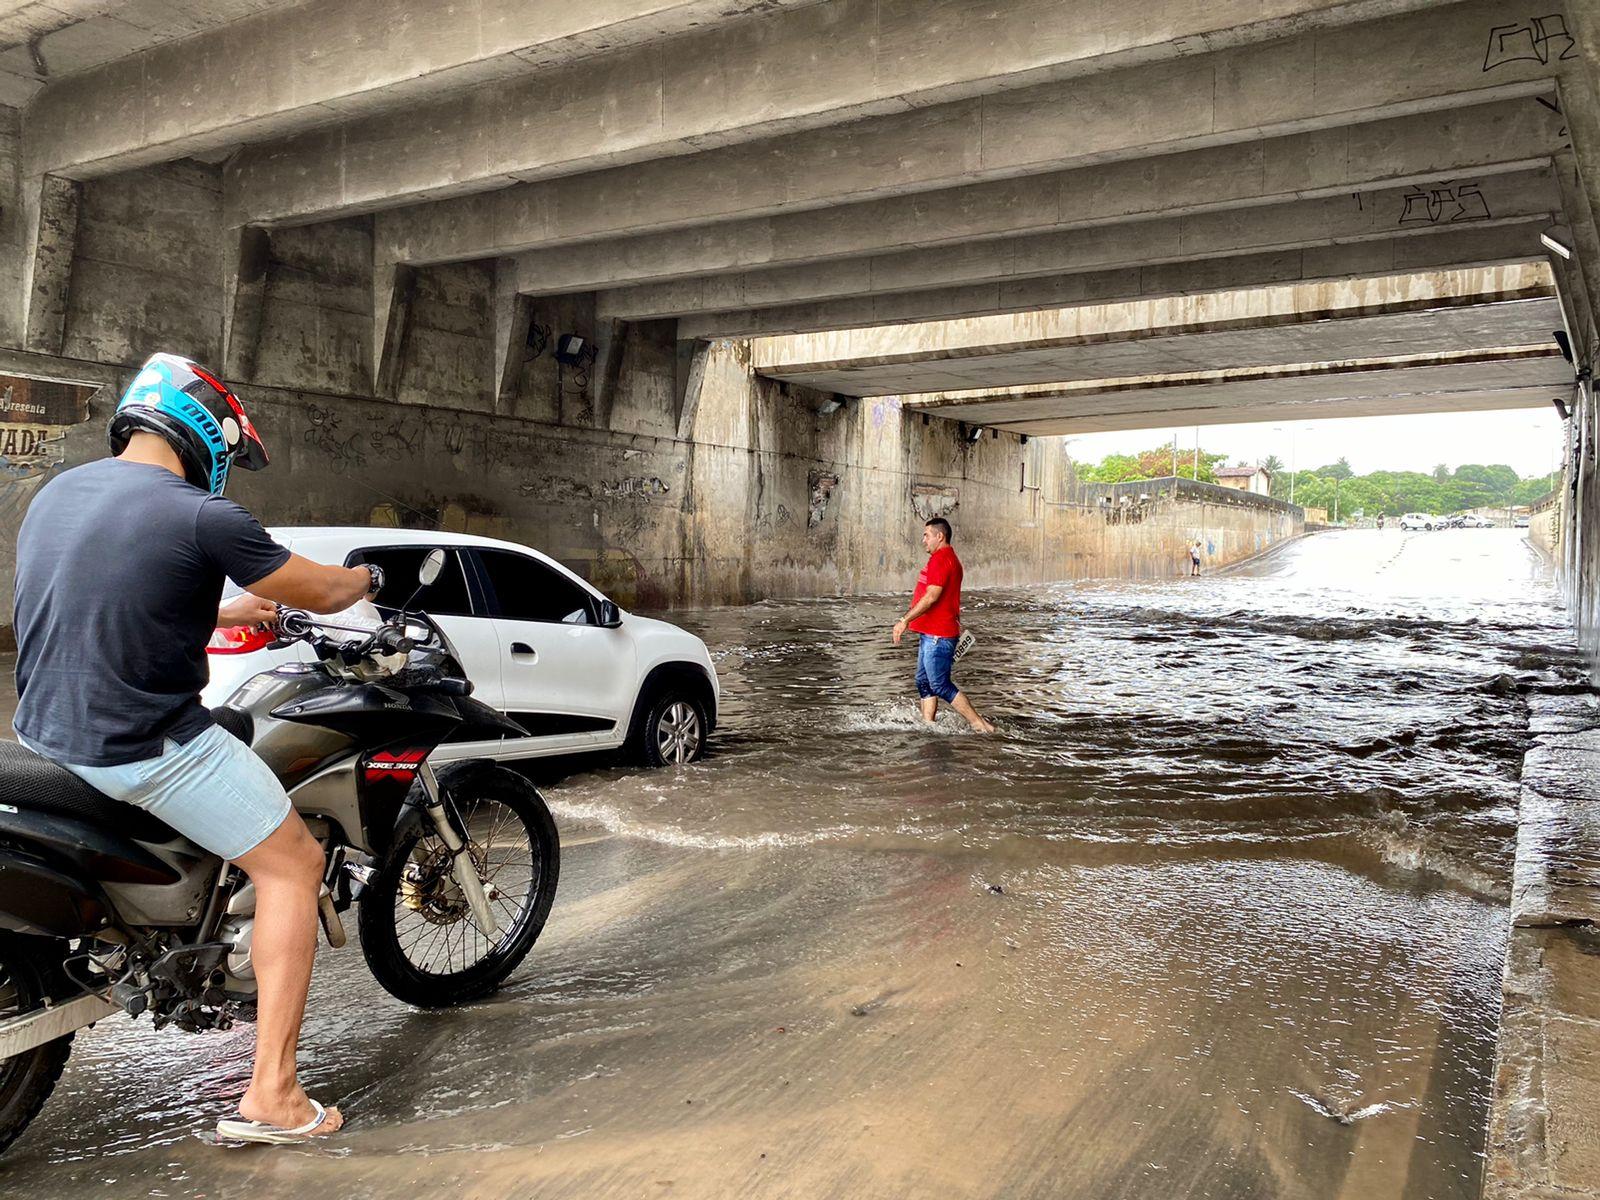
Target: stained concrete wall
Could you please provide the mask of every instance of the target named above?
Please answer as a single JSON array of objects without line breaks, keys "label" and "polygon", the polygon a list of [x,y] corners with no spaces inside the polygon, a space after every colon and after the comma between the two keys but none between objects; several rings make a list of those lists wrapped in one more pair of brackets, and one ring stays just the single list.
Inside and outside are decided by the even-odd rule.
[{"label": "stained concrete wall", "polygon": [[1165,578],[1189,573],[1188,548],[1198,539],[1202,544],[1202,571],[1210,571],[1251,558],[1306,532],[1303,510],[1272,499],[1182,478],[1169,478],[1117,485],[1084,487],[1073,491],[1068,578]]}]

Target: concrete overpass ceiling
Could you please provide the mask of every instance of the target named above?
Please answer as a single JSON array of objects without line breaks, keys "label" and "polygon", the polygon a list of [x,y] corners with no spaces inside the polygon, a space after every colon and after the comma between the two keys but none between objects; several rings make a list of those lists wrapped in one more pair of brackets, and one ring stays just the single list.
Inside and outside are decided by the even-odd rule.
[{"label": "concrete overpass ceiling", "polygon": [[65,81],[131,55],[277,9],[289,8],[302,0],[186,0],[23,0],[0,7],[0,104],[24,105],[46,86],[62,86]]},{"label": "concrete overpass ceiling", "polygon": [[1369,416],[1396,413],[1548,406],[1553,396],[1565,396],[1571,390],[1572,370],[1553,345],[1483,350],[1468,353],[1334,363],[1292,364],[1267,368],[1096,380],[1077,384],[905,396],[907,406],[950,419],[1038,435],[1269,419],[1291,412],[1311,416]]},{"label": "concrete overpass ceiling", "polygon": [[[1263,124],[1244,114],[1255,102],[1229,82],[1254,65],[1298,82],[1364,62],[1384,45],[1413,52],[1408,85],[1390,95],[1341,82],[1342,98],[1370,114],[1448,107],[1441,91],[1485,91],[1483,79],[1454,87],[1421,61],[1440,46],[1415,21],[1441,8],[1435,0],[1223,0],[1150,19],[1139,7],[1098,0],[1070,12],[1042,0],[1009,0],[985,6],[929,6],[919,0],[663,0],[644,4],[562,5],[550,0],[482,0],[443,8],[429,0],[316,0],[263,18],[246,31],[223,28],[193,39],[188,60],[253,62],[222,95],[204,91],[176,110],[150,79],[171,73],[179,90],[182,62],[152,54],[135,69],[113,65],[39,96],[31,116],[41,136],[29,159],[37,169],[80,177],[252,140],[271,130],[272,144],[246,147],[233,165],[240,223],[314,219],[435,196],[443,186],[480,189],[860,121],[855,141],[901,137],[920,126],[908,109],[932,112],[923,140],[941,141],[981,125],[990,152],[966,163],[966,172],[996,177],[1040,168],[1039,151],[1061,145],[1055,133],[1076,133],[1090,158],[1135,152],[1130,136],[1146,116],[1170,116],[1172,144],[1232,141]],[[1326,126],[1327,101],[1301,86],[1299,106],[1280,107],[1278,126]],[[1540,85],[1513,72],[1490,83],[1487,93],[1524,94]],[[1064,104],[1050,128],[1037,128],[1040,112]],[[1474,44],[1483,36],[1469,17],[1459,35]],[[89,112],[118,112],[122,120],[84,121]]]}]

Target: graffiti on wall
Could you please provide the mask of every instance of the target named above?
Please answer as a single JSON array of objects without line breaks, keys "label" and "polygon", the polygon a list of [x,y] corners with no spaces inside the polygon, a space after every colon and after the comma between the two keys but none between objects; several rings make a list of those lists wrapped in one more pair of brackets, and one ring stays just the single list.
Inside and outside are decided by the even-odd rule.
[{"label": "graffiti on wall", "polygon": [[1565,18],[1559,14],[1551,14],[1490,28],[1482,71],[1487,72],[1504,65],[1517,62],[1531,62],[1547,66],[1553,61],[1565,61],[1576,57],[1576,41],[1567,29]]}]

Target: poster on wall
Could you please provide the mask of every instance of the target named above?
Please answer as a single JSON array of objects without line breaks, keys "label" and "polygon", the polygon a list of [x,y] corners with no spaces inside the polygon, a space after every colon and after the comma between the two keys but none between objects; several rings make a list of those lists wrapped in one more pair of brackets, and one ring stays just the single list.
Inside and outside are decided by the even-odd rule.
[{"label": "poster on wall", "polygon": [[64,462],[65,437],[70,428],[88,419],[90,398],[97,389],[91,386],[0,375],[0,467],[13,478],[20,474],[30,477]]},{"label": "poster on wall", "polygon": [[66,436],[71,427],[88,420],[90,399],[98,389],[92,386],[0,375],[0,649],[7,646],[4,624],[9,621],[10,595],[17,532],[32,497],[65,463]]}]

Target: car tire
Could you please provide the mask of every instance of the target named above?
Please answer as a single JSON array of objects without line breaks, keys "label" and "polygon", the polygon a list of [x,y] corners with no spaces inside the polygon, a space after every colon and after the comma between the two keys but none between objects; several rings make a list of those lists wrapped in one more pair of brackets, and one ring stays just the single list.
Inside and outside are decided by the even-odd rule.
[{"label": "car tire", "polygon": [[707,741],[708,721],[704,703],[690,691],[669,683],[650,699],[636,730],[630,757],[652,768],[691,764],[703,755]]}]

